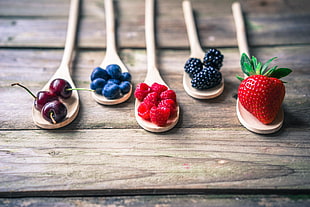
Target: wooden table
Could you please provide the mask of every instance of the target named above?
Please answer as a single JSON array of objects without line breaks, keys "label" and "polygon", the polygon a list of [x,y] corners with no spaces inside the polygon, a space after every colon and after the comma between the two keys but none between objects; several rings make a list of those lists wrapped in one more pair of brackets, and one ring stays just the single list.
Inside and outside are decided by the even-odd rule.
[{"label": "wooden table", "polygon": [[[293,68],[293,73],[284,79],[286,87],[286,95],[283,105],[285,116],[284,126],[279,132],[271,135],[259,135],[250,132],[240,125],[235,110],[237,90],[240,82],[234,77],[241,74],[235,28],[231,8],[232,0],[193,0],[192,4],[195,14],[201,43],[206,51],[212,47],[220,49],[224,55],[224,65],[221,70],[225,80],[225,90],[220,97],[210,100],[196,100],[187,95],[182,86],[183,66],[189,55],[189,45],[182,10],[182,0],[156,0],[156,31],[158,59],[158,69],[169,86],[176,91],[181,110],[181,118],[176,127],[170,131],[158,134],[145,131],[137,124],[134,114],[134,97],[117,106],[102,106],[93,101],[89,92],[79,91],[81,108],[78,117],[72,124],[57,130],[44,130],[35,126],[31,118],[32,97],[20,88],[9,86],[14,82],[21,82],[35,92],[41,89],[59,66],[62,56],[65,39],[69,6],[69,0],[20,0],[16,1],[0,0],[0,91],[1,96],[0,121],[0,206],[73,206],[92,206],[98,204],[116,206],[278,206],[305,206],[310,204],[310,98],[310,58],[310,0],[241,0],[244,11],[251,53],[263,62],[276,55],[278,66]],[[82,0],[76,51],[72,65],[72,77],[77,87],[89,87],[89,77],[92,69],[100,64],[105,54],[105,21],[104,4],[102,0]],[[122,58],[132,74],[134,86],[144,80],[147,68],[144,32],[144,0],[119,1],[115,1],[117,21],[117,44]]]}]

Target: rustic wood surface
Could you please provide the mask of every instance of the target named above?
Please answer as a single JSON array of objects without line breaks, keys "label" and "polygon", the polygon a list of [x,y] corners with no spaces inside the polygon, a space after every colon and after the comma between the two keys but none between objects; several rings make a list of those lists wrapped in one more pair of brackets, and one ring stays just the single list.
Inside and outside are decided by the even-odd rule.
[{"label": "rustic wood surface", "polygon": [[[220,49],[225,56],[222,71],[225,81],[224,93],[216,99],[201,101],[188,96],[182,86],[183,66],[190,52],[182,10],[182,0],[156,0],[156,31],[158,67],[165,82],[176,91],[181,111],[180,122],[169,132],[157,134],[146,132],[136,123],[134,115],[134,97],[117,106],[102,106],[93,101],[89,92],[79,91],[81,108],[77,119],[71,124],[59,130],[42,130],[34,125],[31,115],[33,99],[22,89],[9,86],[14,82],[21,82],[35,92],[42,88],[58,67],[62,57],[68,17],[69,1],[57,0],[24,0],[14,1],[0,0],[0,93],[1,97],[0,122],[0,196],[9,197],[27,196],[92,195],[122,195],[127,193],[138,197],[119,197],[119,205],[143,206],[147,203],[162,206],[194,206],[206,206],[207,201],[217,201],[225,207],[227,202],[234,206],[275,205],[275,199],[287,206],[303,206],[309,202],[309,196],[300,200],[289,197],[247,197],[239,204],[235,196],[221,197],[190,196],[186,197],[139,197],[145,191],[150,194],[175,194],[198,193],[205,190],[216,190],[216,194],[226,195],[235,190],[241,194],[257,190],[261,193],[282,194],[287,190],[288,194],[309,194],[310,186],[310,81],[310,23],[310,0],[242,0],[251,53],[264,62],[275,55],[279,66],[292,68],[294,73],[283,79],[286,83],[286,95],[283,105],[285,116],[284,127],[273,135],[260,135],[249,132],[238,123],[235,109],[237,89],[240,82],[234,77],[241,74],[235,29],[231,9],[232,0],[192,0],[200,40],[204,49],[215,47]],[[105,54],[105,17],[103,0],[82,0],[77,46],[72,65],[72,77],[77,87],[89,87],[89,77],[92,69],[100,64]],[[119,1],[114,1],[116,10],[117,43],[121,57],[132,74],[134,86],[144,80],[147,69],[144,27],[144,0]],[[63,200],[26,198],[21,200],[0,199],[0,203],[10,206],[23,205],[45,206],[41,202],[62,202],[69,207],[74,203],[81,206],[85,205],[106,204],[113,201],[82,198]]]}]

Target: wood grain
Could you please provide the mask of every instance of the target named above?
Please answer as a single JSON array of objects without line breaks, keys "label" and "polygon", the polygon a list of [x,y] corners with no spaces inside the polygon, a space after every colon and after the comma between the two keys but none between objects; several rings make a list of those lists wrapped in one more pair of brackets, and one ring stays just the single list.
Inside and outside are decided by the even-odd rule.
[{"label": "wood grain", "polygon": [[112,197],[80,197],[58,198],[30,198],[10,199],[6,198],[0,199],[0,204],[6,206],[13,206],[36,207],[49,206],[48,204],[55,206],[75,206],[79,207],[90,206],[144,206],[154,206],[177,207],[189,206],[202,207],[212,207],[216,206],[229,207],[234,207],[245,206],[258,207],[263,205],[268,206],[286,206],[303,207],[308,205],[310,201],[309,197],[305,196],[278,196],[272,195],[272,196],[250,195],[198,195],[164,195],[162,196],[134,196]]},{"label": "wood grain", "polygon": [[[249,46],[276,45],[306,44],[310,42],[309,31],[310,33],[309,25],[310,15],[304,11],[310,3],[306,1],[291,1],[287,3],[279,3],[271,2],[264,6],[256,5],[258,1],[245,1],[242,5],[246,13],[246,21],[249,37]],[[41,10],[40,18],[29,16],[24,17],[22,13],[24,11],[22,1],[17,4],[10,4],[11,7],[15,6],[16,10],[7,9],[2,13],[12,12],[4,18],[0,18],[0,27],[1,33],[0,42],[0,46],[11,47],[63,47],[65,38],[67,22],[67,9],[60,2],[42,4],[34,3],[34,14]],[[193,8],[196,14],[197,26],[201,43],[203,47],[235,47],[237,44],[235,36],[235,29],[231,9],[232,0],[230,1],[211,3],[206,4],[204,1],[193,1]],[[181,0],[169,2],[158,1],[156,22],[158,46],[164,48],[175,47],[180,48],[189,47],[183,15],[181,7]],[[145,48],[144,21],[144,2],[140,0],[138,1],[120,1],[116,3],[117,15],[118,19],[116,23],[118,36],[117,42],[119,47],[126,48]],[[82,16],[79,27],[79,47],[92,48],[103,48],[106,46],[104,8],[103,3],[98,1],[93,1],[86,4],[82,4]],[[60,4],[61,12],[65,16],[61,18],[61,14],[56,14],[44,11],[51,7],[56,7],[57,3]],[[0,1],[0,8],[5,8],[6,4],[4,0]],[[277,11],[271,14],[272,9],[265,11],[270,6]],[[35,9],[45,4],[46,9]],[[258,10],[253,11],[253,7]],[[305,4],[300,6],[301,2]],[[137,10],[134,8],[141,8]]]},{"label": "wood grain", "polygon": [[[80,90],[80,113],[74,122],[59,130],[41,130],[34,125],[31,117],[32,97],[19,88],[9,86],[14,82],[21,82],[35,92],[42,88],[59,66],[63,54],[69,5],[69,0],[39,1],[26,0],[12,1],[0,0],[0,159],[0,196],[94,196],[142,195],[146,192],[151,195],[163,193],[169,196],[116,197],[106,198],[69,198],[65,199],[51,198],[0,199],[0,204],[37,206],[46,201],[56,204],[63,201],[68,207],[73,203],[89,205],[96,203],[118,202],[141,206],[146,202],[159,206],[181,206],[186,204],[200,206],[219,202],[225,206],[267,206],[279,201],[279,205],[303,206],[309,199],[300,200],[289,197],[264,197],[247,195],[239,201],[231,195],[237,192],[250,192],[254,194],[300,194],[304,192],[309,196],[310,156],[309,136],[310,132],[310,75],[309,71],[310,37],[309,13],[310,1],[302,0],[242,0],[251,54],[264,62],[273,57],[278,57],[274,64],[293,69],[293,73],[285,79],[286,95],[283,105],[285,115],[284,126],[278,133],[266,136],[254,134],[243,128],[238,121],[235,110],[236,98],[239,82],[234,76],[241,74],[235,29],[231,9],[232,0],[223,1],[213,0],[193,0],[192,4],[199,33],[199,39],[204,49],[218,47],[225,56],[222,71],[225,81],[224,93],[216,99],[202,101],[192,98],[185,93],[182,83],[183,66],[190,54],[189,45],[182,10],[182,0],[169,1],[161,0],[156,1],[156,16],[157,64],[164,81],[176,91],[181,111],[181,117],[175,128],[168,132],[157,134],[146,132],[136,123],[134,115],[134,97],[117,106],[102,106],[93,101],[89,92]],[[77,47],[71,67],[72,77],[77,87],[89,87],[89,76],[93,68],[99,65],[103,59],[106,47],[104,5],[101,0],[82,1]],[[122,59],[131,73],[134,87],[145,79],[147,67],[144,32],[144,0],[117,1],[116,5],[117,45]],[[206,194],[211,193],[223,195],[229,194],[229,199],[190,195],[175,198],[170,194]]]},{"label": "wood grain", "polygon": [[[291,130],[287,129],[278,134],[264,137],[242,130],[229,129],[181,128],[161,135],[149,133],[140,129],[108,129],[86,130],[29,131],[1,131],[1,167],[0,190],[3,192],[31,190],[76,190],[105,189],[140,189],[165,188],[169,189],[188,188],[232,188],[276,188],[286,188],[290,187],[309,188],[309,183],[304,179],[309,176],[309,143],[308,136],[302,131]],[[128,136],[123,136],[124,132]]]}]

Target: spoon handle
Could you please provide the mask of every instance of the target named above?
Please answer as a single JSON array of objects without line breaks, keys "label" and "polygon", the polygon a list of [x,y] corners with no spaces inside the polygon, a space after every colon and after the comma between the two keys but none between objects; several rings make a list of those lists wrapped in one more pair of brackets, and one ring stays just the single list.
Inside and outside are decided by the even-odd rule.
[{"label": "spoon handle", "polygon": [[156,58],[155,37],[155,31],[154,26],[155,28],[154,19],[154,0],[146,0],[145,7],[145,36],[146,40],[147,60],[148,68],[146,77],[145,82],[149,84],[151,84],[155,82],[162,84],[167,85],[163,80],[160,75],[158,70],[156,67]]},{"label": "spoon handle", "polygon": [[193,13],[192,9],[191,2],[187,0],[184,0],[182,6],[183,6],[183,10],[185,21],[186,26],[189,40],[191,53],[190,57],[202,58],[202,56],[204,53],[199,42],[198,36]]},{"label": "spoon handle", "polygon": [[114,13],[113,0],[105,0],[104,2],[105,6],[106,18],[106,45],[106,53],[115,55],[117,53],[116,51],[116,47],[115,28],[115,18]]},{"label": "spoon handle", "polygon": [[240,56],[243,53],[247,54],[249,57],[249,49],[246,34],[246,30],[244,20],[243,18],[241,4],[238,2],[234,2],[232,5],[232,9],[233,15],[235,22],[237,38],[239,50]]},{"label": "spoon handle", "polygon": [[76,34],[78,18],[79,6],[79,0],[71,0],[69,15],[67,31],[66,38],[65,47],[63,56],[60,67],[59,69],[68,70],[69,73],[69,65],[72,55],[75,43]]}]

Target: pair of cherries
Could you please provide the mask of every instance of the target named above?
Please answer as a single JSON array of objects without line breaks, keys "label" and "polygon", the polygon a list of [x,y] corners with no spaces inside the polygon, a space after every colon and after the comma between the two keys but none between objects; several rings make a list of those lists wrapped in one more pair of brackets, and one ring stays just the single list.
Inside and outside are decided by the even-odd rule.
[{"label": "pair of cherries", "polygon": [[36,109],[41,112],[42,117],[46,120],[54,124],[61,122],[66,116],[67,114],[67,109],[65,105],[61,102],[59,98],[63,99],[67,99],[71,97],[72,93],[72,88],[69,82],[63,79],[59,78],[55,79],[51,82],[49,87],[49,91],[39,91],[36,96],[28,89],[24,86],[18,83],[11,84],[14,85],[18,85],[25,89],[26,90],[35,98],[34,105],[35,109]]}]

